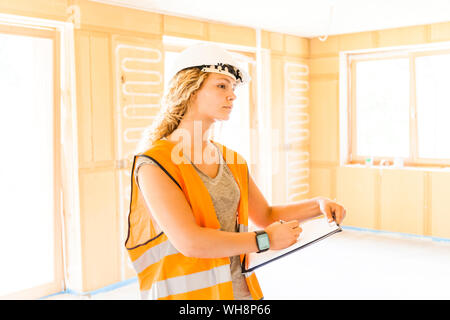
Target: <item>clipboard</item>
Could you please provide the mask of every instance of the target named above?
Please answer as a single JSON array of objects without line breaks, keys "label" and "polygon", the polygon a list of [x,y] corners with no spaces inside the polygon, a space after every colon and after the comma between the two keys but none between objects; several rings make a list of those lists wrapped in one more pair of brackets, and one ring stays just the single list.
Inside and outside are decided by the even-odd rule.
[{"label": "clipboard", "polygon": [[343,230],[336,222],[328,223],[327,219],[323,216],[320,217],[309,220],[301,224],[302,231],[296,243],[284,249],[278,250],[270,250],[259,253],[253,252],[245,255],[241,265],[242,273],[252,272],[254,270],[302,249],[329,237]]}]

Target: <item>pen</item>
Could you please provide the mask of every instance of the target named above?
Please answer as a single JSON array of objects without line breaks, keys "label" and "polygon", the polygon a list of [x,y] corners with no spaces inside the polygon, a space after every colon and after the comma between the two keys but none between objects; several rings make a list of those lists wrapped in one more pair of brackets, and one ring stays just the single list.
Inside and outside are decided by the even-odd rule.
[{"label": "pen", "polygon": [[336,217],[334,212],[332,212],[332,217],[337,226],[340,227],[340,226],[336,220]]}]

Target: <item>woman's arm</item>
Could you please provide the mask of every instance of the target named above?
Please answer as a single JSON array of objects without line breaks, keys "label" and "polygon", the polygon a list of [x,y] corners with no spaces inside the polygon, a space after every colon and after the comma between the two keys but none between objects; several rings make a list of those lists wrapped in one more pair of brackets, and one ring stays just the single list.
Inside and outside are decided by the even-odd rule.
[{"label": "woman's arm", "polygon": [[[254,232],[241,233],[227,232],[198,226],[195,221],[192,211],[186,199],[184,194],[179,188],[159,167],[152,165],[144,165],[139,170],[139,182],[142,193],[146,203],[152,214],[153,218],[175,247],[180,252],[185,256],[201,258],[214,258],[234,256],[240,254],[258,251]],[[273,246],[282,248],[286,247],[294,243],[300,231],[296,230],[292,231],[292,226],[283,225],[283,229],[279,231],[280,234]]]},{"label": "woman's arm", "polygon": [[340,205],[330,200],[323,197],[318,197],[284,205],[270,206],[264,196],[259,189],[250,174],[249,176],[249,216],[256,225],[263,228],[276,221],[282,220],[287,221],[296,220],[300,222],[325,214],[329,220],[335,219],[337,223],[341,223],[344,218],[346,213],[344,208]]}]

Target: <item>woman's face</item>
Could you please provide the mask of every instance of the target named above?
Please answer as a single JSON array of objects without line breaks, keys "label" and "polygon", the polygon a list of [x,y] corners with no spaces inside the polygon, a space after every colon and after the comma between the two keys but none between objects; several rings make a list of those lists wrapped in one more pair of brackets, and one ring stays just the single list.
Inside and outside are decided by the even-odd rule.
[{"label": "woman's face", "polygon": [[216,73],[209,73],[207,78],[205,79],[200,88],[192,97],[191,111],[195,118],[213,122],[223,120],[228,120],[233,107],[233,102],[236,98],[234,91],[237,82],[229,76]]}]

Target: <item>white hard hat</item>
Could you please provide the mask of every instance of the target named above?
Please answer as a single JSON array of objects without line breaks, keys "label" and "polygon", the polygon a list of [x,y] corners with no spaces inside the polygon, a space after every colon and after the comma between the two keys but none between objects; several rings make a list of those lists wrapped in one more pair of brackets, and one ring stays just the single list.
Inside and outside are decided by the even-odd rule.
[{"label": "white hard hat", "polygon": [[202,43],[187,48],[177,56],[171,68],[169,68],[169,72],[166,76],[170,79],[182,70],[195,67],[203,71],[224,74],[229,76],[236,80],[237,85],[248,83],[250,81],[250,77],[246,71],[239,67],[237,62],[228,51],[215,44],[206,43]]}]

